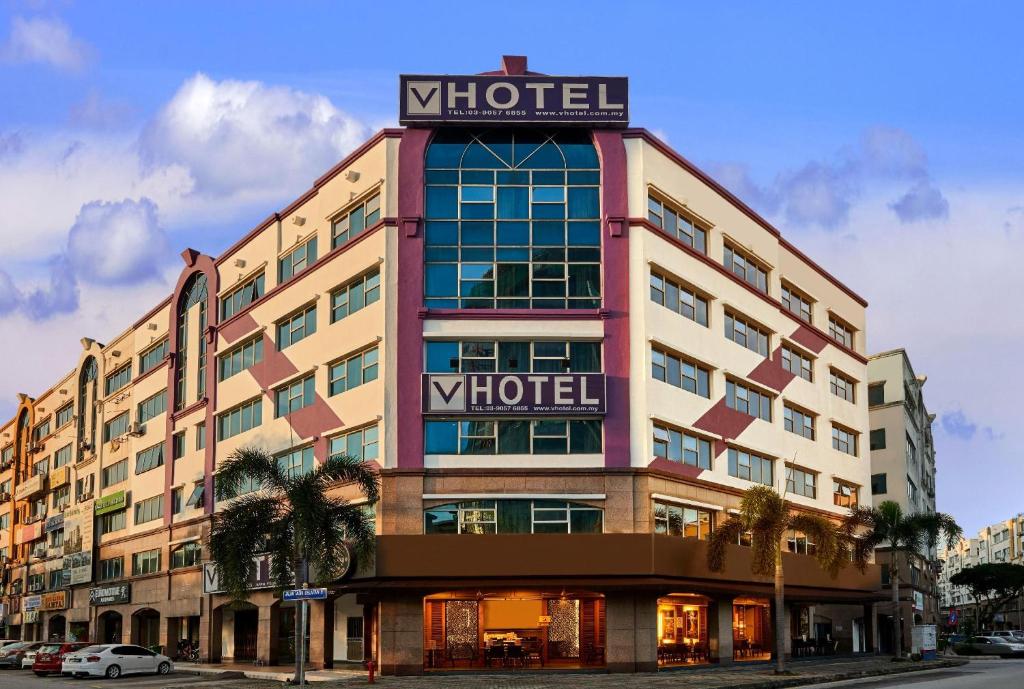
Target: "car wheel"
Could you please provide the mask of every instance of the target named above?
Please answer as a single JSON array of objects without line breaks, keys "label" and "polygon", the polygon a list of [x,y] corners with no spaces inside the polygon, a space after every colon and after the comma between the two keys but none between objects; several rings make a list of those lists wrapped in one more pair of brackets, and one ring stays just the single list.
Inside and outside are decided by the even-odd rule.
[{"label": "car wheel", "polygon": [[113,664],[108,666],[105,672],[105,676],[110,679],[115,679],[121,676],[121,669],[117,664]]},{"label": "car wheel", "polygon": [[157,674],[161,675],[165,675],[169,673],[170,669],[170,664],[167,662],[161,662],[157,669]]}]

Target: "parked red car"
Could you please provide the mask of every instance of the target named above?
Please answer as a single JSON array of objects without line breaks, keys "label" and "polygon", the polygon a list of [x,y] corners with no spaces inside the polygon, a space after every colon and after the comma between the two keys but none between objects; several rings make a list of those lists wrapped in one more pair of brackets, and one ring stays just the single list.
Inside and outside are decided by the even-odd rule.
[{"label": "parked red car", "polygon": [[60,673],[62,668],[62,662],[65,655],[89,646],[89,642],[54,642],[44,644],[38,650],[32,668],[33,672],[39,676],[45,676],[51,672]]}]

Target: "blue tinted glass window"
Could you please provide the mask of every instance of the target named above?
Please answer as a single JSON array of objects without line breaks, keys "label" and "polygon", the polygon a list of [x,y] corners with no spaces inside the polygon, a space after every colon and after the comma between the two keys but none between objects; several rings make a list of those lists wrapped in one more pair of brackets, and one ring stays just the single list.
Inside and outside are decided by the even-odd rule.
[{"label": "blue tinted glass window", "polygon": [[454,421],[426,421],[425,426],[425,454],[454,454],[458,452],[458,424]]}]

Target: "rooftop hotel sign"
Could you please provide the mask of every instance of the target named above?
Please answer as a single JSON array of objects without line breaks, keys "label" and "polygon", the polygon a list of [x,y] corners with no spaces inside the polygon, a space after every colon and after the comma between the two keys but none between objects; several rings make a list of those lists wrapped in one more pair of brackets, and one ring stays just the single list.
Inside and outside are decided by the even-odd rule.
[{"label": "rooftop hotel sign", "polygon": [[605,375],[600,373],[567,373],[563,374],[545,373],[519,374],[488,373],[444,374],[425,373],[422,377],[422,410],[424,414],[495,415],[542,415],[577,416],[605,414]]},{"label": "rooftop hotel sign", "polygon": [[624,77],[571,77],[536,75],[515,76],[509,75],[400,75],[400,124],[410,126],[427,126],[445,124],[544,124],[563,125],[624,126],[628,125],[628,79]]}]

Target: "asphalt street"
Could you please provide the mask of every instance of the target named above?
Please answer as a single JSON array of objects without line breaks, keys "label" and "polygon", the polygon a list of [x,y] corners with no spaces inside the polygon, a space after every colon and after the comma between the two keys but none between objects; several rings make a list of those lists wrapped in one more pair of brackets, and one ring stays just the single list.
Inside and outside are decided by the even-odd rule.
[{"label": "asphalt street", "polygon": [[1024,660],[982,659],[972,659],[969,665],[958,667],[888,677],[872,678],[808,685],[821,689],[843,688],[870,689],[884,689],[904,687],[911,687],[915,689],[1024,689]]},{"label": "asphalt street", "polygon": [[104,678],[92,678],[74,679],[57,676],[37,677],[31,671],[0,670],[0,689],[162,689],[174,687],[190,687],[195,684],[195,689],[262,689],[266,687],[281,687],[280,683],[245,679],[217,680],[188,673],[174,672],[166,676],[144,675],[129,675],[116,680],[108,680]]}]

